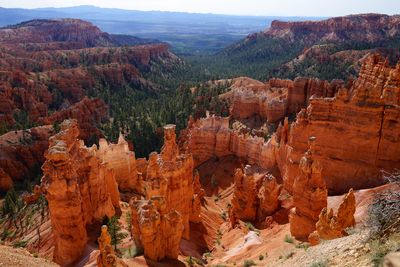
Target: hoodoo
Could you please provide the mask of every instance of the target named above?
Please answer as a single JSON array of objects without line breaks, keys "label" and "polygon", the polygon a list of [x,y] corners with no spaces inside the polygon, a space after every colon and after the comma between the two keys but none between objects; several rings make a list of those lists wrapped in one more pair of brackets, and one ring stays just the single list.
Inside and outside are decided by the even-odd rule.
[{"label": "hoodoo", "polygon": [[164,143],[160,155],[154,152],[150,154],[146,167],[141,167],[146,170],[142,175],[143,180],[141,183],[143,186],[141,190],[144,195],[144,199],[132,199],[131,203],[132,215],[132,233],[135,238],[136,245],[144,250],[145,257],[155,260],[161,260],[165,258],[177,259],[179,251],[179,246],[181,238],[189,239],[190,229],[190,221],[195,222],[199,222],[200,209],[200,203],[204,193],[200,186],[198,174],[193,175],[193,160],[191,154],[180,154],[176,141],[175,125],[168,125],[164,127]]},{"label": "hoodoo", "polygon": [[[147,17],[160,13],[82,6],[70,8],[30,10],[0,8],[0,266],[40,267],[61,266],[136,267],[163,266],[379,266],[395,262],[399,250],[400,216],[400,40],[400,15],[365,14],[307,21],[273,21],[268,29],[252,34],[233,44],[236,38],[260,23],[260,18],[233,16],[163,13],[160,23],[148,23]],[[38,14],[47,18],[77,14],[81,17],[91,16],[93,23],[77,19],[36,19],[12,25],[22,17],[34,17]],[[141,26],[141,34],[153,38],[147,39],[112,32],[132,32],[134,25],[125,21],[133,16]],[[186,29],[195,25],[196,31],[205,33],[197,37]],[[217,49],[229,42],[233,43],[215,54]],[[186,55],[182,59],[169,51]],[[111,33],[100,31],[100,27],[110,29]],[[153,27],[158,28],[153,32],[144,32]],[[175,38],[168,38],[171,29]],[[190,52],[188,47],[199,47]]]},{"label": "hoodoo", "polygon": [[313,232],[321,210],[327,206],[327,197],[328,195],[325,182],[322,173],[322,167],[319,162],[314,159],[313,154],[315,138],[311,137],[310,140],[310,148],[301,160],[300,165],[301,174],[295,178],[293,186],[293,203],[294,207],[289,215],[290,229],[292,235],[298,239],[303,240],[307,240],[309,234]]},{"label": "hoodoo", "polygon": [[42,184],[49,207],[55,242],[54,261],[62,265],[68,265],[79,259],[82,254],[87,242],[87,232],[86,227],[96,221],[101,222],[106,215],[110,219],[119,207],[120,198],[116,181],[113,172],[105,166],[96,155],[97,151],[95,147],[87,148],[82,141],[76,138],[80,135],[76,120],[66,120],[61,125],[61,131],[49,140],[49,148],[45,155],[46,160],[42,168],[44,173]]}]

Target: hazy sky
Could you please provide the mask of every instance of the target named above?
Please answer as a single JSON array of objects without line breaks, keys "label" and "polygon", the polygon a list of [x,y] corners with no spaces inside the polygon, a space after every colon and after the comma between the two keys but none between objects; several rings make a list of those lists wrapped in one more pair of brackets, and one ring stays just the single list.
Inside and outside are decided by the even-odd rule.
[{"label": "hazy sky", "polygon": [[28,0],[0,0],[0,7],[19,7],[26,8],[49,7],[61,7],[81,5],[93,5],[103,7],[111,7],[135,10],[150,10],[179,11],[205,13],[233,14],[252,15],[276,15],[299,16],[332,16],[345,15],[359,13],[368,13],[372,12],[377,13],[396,14],[400,14],[400,0],[111,0]]}]

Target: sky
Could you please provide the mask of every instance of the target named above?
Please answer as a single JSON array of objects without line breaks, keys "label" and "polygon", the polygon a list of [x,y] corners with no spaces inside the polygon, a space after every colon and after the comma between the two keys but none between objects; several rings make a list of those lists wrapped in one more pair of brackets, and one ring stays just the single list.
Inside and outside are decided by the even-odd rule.
[{"label": "sky", "polygon": [[27,0],[0,0],[0,7],[13,7],[28,8],[51,7],[66,7],[82,5],[93,5],[101,7],[106,7],[136,10],[148,10],[177,11],[199,13],[231,14],[236,15],[256,15],[265,16],[269,15],[286,16],[337,16],[362,13],[373,13],[400,14],[400,0],[314,0],[111,0]]}]

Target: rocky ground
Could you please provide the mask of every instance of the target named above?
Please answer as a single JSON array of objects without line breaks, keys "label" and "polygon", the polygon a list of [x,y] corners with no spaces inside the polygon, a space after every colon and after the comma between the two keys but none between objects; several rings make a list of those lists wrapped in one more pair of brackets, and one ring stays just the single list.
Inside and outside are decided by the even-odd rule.
[{"label": "rocky ground", "polygon": [[48,260],[42,258],[38,258],[37,255],[33,255],[29,253],[26,249],[18,248],[14,248],[7,246],[0,245],[0,266],[3,267],[45,267],[60,266]]}]

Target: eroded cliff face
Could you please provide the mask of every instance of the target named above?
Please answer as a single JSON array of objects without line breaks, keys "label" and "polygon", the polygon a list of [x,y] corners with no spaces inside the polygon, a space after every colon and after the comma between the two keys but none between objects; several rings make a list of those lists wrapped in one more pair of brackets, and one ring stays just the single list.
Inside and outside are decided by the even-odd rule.
[{"label": "eroded cliff face", "polygon": [[286,144],[287,158],[286,163],[282,165],[281,171],[289,189],[299,171],[298,166],[302,154],[307,148],[307,141],[310,136],[315,136],[317,140],[315,150],[315,157],[324,168],[325,177],[328,189],[333,193],[345,193],[351,188],[369,188],[382,183],[381,176],[381,170],[391,171],[400,165],[399,153],[400,149],[398,130],[400,126],[398,117],[400,113],[399,105],[399,93],[400,87],[399,76],[400,64],[391,69],[384,60],[375,54],[366,59],[363,65],[358,78],[349,90],[343,88],[338,91],[334,98],[312,98],[307,109],[300,112],[295,123],[291,125]]},{"label": "eroded cliff face", "polygon": [[245,119],[257,115],[271,123],[279,122],[287,116],[296,113],[309,104],[309,99],[311,96],[324,97],[333,97],[340,86],[343,86],[343,82],[338,80],[331,83],[317,79],[303,78],[296,78],[293,82],[292,80],[270,79],[266,84],[247,78],[235,79],[230,93],[232,96],[231,117],[238,119]]},{"label": "eroded cliff face", "polygon": [[316,229],[315,225],[318,220],[319,215],[322,209],[327,207],[327,200],[328,194],[324,178],[322,175],[322,167],[319,162],[314,159],[313,154],[314,148],[312,143],[310,148],[301,159],[300,166],[301,174],[295,178],[293,186],[293,203],[294,207],[291,211],[289,217],[291,235],[300,240],[307,240],[308,236]]},{"label": "eroded cliff face", "polygon": [[253,169],[249,164],[243,170],[239,168],[235,172],[234,180],[235,182],[233,196],[231,203],[233,208],[230,212],[232,226],[234,226],[236,220],[239,219],[244,221],[261,222],[265,220],[267,216],[271,216],[279,209],[280,205],[279,196],[281,192],[282,186],[277,183],[275,178],[271,174],[259,173]]},{"label": "eroded cliff face", "polygon": [[400,17],[377,14],[365,14],[361,15],[354,15],[332,18],[320,21],[291,22],[273,21],[270,28],[266,30],[263,34],[276,38],[282,38],[293,42],[307,36],[306,42],[309,43],[318,41],[323,42],[338,42],[346,40],[373,42],[381,40],[385,40],[393,37],[399,34],[399,25]]},{"label": "eroded cliff face", "polygon": [[53,130],[51,126],[41,126],[25,130],[17,131],[12,131],[0,136],[0,191],[6,192],[8,190],[13,187],[16,182],[21,182],[25,179],[34,179],[40,169],[40,165],[44,162],[44,153],[48,147],[48,139],[53,134]]},{"label": "eroded cliff face", "polygon": [[[190,125],[188,131],[188,139],[186,145],[193,155],[195,166],[197,166],[213,157],[221,157],[229,155],[235,155],[241,158],[246,158],[250,164],[256,164],[266,169],[274,167],[276,163],[273,152],[272,142],[267,142],[264,138],[243,133],[234,130],[229,127],[229,118],[223,118],[215,116],[210,116],[198,120]],[[269,152],[273,155],[268,156]]]},{"label": "eroded cliff face", "polygon": [[[400,166],[399,120],[400,64],[392,69],[387,62],[377,55],[372,55],[365,59],[358,78],[353,82],[349,88],[341,87],[338,81],[335,86],[326,87],[324,83],[317,83],[316,87],[310,93],[295,95],[291,99],[291,103],[300,103],[295,99],[311,98],[303,103],[308,105],[307,109],[300,110],[295,121],[289,125],[289,121],[285,120],[278,128],[275,134],[268,140],[232,129],[229,125],[229,118],[223,118],[212,116],[189,123],[187,145],[193,155],[195,167],[213,157],[220,157],[228,155],[235,155],[246,160],[250,164],[255,164],[267,170],[278,166],[286,189],[291,193],[295,178],[301,174],[299,166],[301,158],[308,147],[308,139],[312,136],[316,137],[315,152],[314,157],[324,168],[324,177],[330,193],[338,194],[346,192],[351,188],[357,189],[373,187],[382,183],[380,170],[392,171]],[[291,105],[296,108],[300,105]]]},{"label": "eroded cliff face", "polygon": [[83,141],[78,140],[79,132],[76,120],[67,120],[62,123],[60,132],[49,139],[49,148],[45,155],[46,161],[42,167],[44,174],[42,181],[42,187],[48,202],[55,243],[54,261],[62,265],[71,264],[81,256],[86,245],[87,239],[86,226],[91,224],[95,221],[102,221],[105,216],[111,218],[119,207],[119,194],[117,184],[113,172],[96,156],[97,150],[95,146],[88,148],[84,146]]},{"label": "eroded cliff face", "polygon": [[354,214],[356,210],[356,202],[354,193],[352,189],[343,197],[342,202],[339,207],[335,215],[333,209],[329,209],[325,208],[320,213],[318,221],[316,224],[316,231],[312,233],[309,237],[309,242],[313,245],[318,244],[320,239],[327,240],[338,238],[347,235],[346,230],[347,228],[355,226],[355,221]]},{"label": "eroded cliff face", "polygon": [[176,143],[175,125],[168,125],[164,127],[164,143],[160,155],[154,152],[150,154],[148,161],[138,161],[138,169],[140,173],[142,199],[138,198],[131,199],[132,219],[132,233],[135,238],[135,242],[138,247],[143,248],[145,256],[156,261],[166,258],[177,259],[179,251],[179,245],[181,238],[189,239],[190,221],[197,223],[199,220],[201,199],[204,195],[204,190],[201,189],[198,174],[193,175],[193,159],[191,154],[183,153],[181,154]]},{"label": "eroded cliff face", "polygon": [[106,166],[111,170],[113,170],[120,191],[135,191],[139,192],[140,188],[140,182],[138,179],[138,175],[136,166],[136,162],[135,153],[129,150],[129,144],[124,138],[122,134],[120,134],[117,144],[110,144],[104,139],[99,139],[99,147],[97,155]]}]

